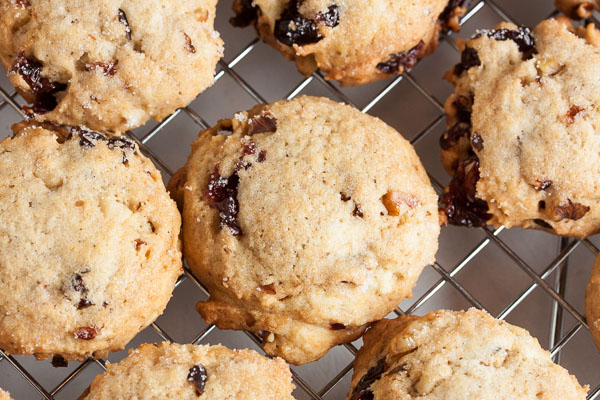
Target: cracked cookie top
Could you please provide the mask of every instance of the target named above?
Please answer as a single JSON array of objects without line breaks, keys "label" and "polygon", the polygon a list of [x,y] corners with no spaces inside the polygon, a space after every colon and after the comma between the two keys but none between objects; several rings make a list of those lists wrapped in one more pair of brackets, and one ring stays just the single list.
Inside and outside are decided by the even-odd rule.
[{"label": "cracked cookie top", "polygon": [[38,120],[67,125],[83,126],[106,133],[118,133],[141,126],[150,118],[160,120],[191,101],[202,91],[212,85],[215,66],[222,53],[222,41],[213,29],[216,0],[167,1],[95,0],[83,2],[72,0],[0,0],[0,59],[11,81],[26,100],[33,104],[25,109]]},{"label": "cracked cookie top", "polygon": [[455,86],[455,91],[445,103],[448,127],[440,141],[444,166],[454,177],[441,199],[443,216],[451,223],[470,226],[501,225],[541,229],[561,235],[584,237],[600,231],[600,200],[597,189],[600,185],[600,142],[598,138],[600,122],[600,84],[597,78],[600,74],[600,51],[595,45],[599,34],[592,26],[575,28],[564,19],[543,21],[533,30],[504,23],[492,30],[481,31],[473,38],[462,44],[461,61],[446,76]]},{"label": "cracked cookie top", "polygon": [[495,319],[483,311],[471,309],[465,312],[451,311],[434,311],[422,317],[412,316],[403,316],[396,319],[377,322],[364,336],[364,344],[358,353],[354,365],[354,374],[347,400],[421,399],[428,400],[496,399],[501,400],[521,399],[526,400],[585,400],[588,388],[580,386],[575,377],[551,361],[550,356],[526,330]]},{"label": "cracked cookie top", "polygon": [[148,159],[141,155],[134,142],[124,137],[108,137],[85,129],[24,122],[12,127],[16,136],[0,141],[0,293],[0,348],[15,354],[33,354],[40,359],[55,356],[54,365],[63,365],[65,360],[82,359],[89,356],[103,357],[110,351],[122,349],[129,340],[161,314],[171,295],[176,279],[182,270],[179,240],[180,218],[175,205],[166,192],[160,174]]},{"label": "cracked cookie top", "polygon": [[234,118],[222,121],[214,128],[201,132],[186,165],[170,184],[183,207],[184,225],[184,251],[192,269],[209,288],[211,300],[197,306],[205,318],[227,327],[262,332],[267,350],[298,363],[311,361],[320,356],[333,344],[352,339],[361,333],[364,324],[383,317],[410,293],[423,267],[434,261],[439,233],[436,195],[412,146],[388,125],[351,107],[322,98],[301,97],[291,101],[281,101],[236,114]]},{"label": "cracked cookie top", "polygon": [[340,81],[344,85],[356,85],[387,78],[411,69],[419,59],[431,53],[437,45],[440,29],[458,29],[458,17],[465,12],[465,0],[388,1],[382,0],[359,1],[353,0],[235,0],[234,7],[237,16],[231,20],[233,24],[239,26],[254,24],[261,38],[279,50],[290,60],[295,60],[301,73],[308,75],[318,68],[326,74],[326,78]]}]

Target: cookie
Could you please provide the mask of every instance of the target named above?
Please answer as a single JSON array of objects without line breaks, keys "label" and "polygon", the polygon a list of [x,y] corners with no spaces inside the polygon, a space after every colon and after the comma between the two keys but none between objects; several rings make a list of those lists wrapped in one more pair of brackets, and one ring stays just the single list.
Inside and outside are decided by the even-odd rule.
[{"label": "cookie", "polygon": [[32,354],[40,359],[55,356],[54,363],[62,364],[67,360],[105,357],[109,351],[121,350],[126,343],[161,314],[169,299],[182,266],[179,241],[180,217],[176,206],[166,193],[160,174],[150,161],[140,153],[134,142],[124,137],[107,138],[101,134],[79,128],[62,128],[23,122],[12,127],[15,135],[0,142],[0,293],[0,348],[9,353],[25,355]]},{"label": "cookie", "polygon": [[585,307],[586,319],[591,333],[599,350],[600,348],[600,256],[596,258],[596,259],[593,269],[592,268],[590,279],[587,285],[585,296]]},{"label": "cookie", "polygon": [[363,347],[359,350],[354,363],[354,374],[347,400],[418,399],[427,400],[442,399],[446,400],[485,399],[510,400],[514,399],[531,400],[585,400],[588,387],[581,387],[574,376],[551,361],[550,353],[542,349],[537,341],[526,330],[495,319],[483,311],[472,309],[466,312],[448,311],[434,311],[423,317],[403,316],[396,319],[379,321],[365,334]]},{"label": "cookie", "polygon": [[371,0],[366,3],[360,0],[235,0],[233,8],[237,15],[231,22],[237,26],[254,25],[260,37],[267,43],[282,52],[287,59],[295,61],[300,72],[308,76],[318,68],[326,74],[325,78],[339,81],[343,85],[357,85],[391,77],[411,69],[418,60],[434,51],[437,45],[439,32],[451,28],[458,31],[458,19],[465,11],[464,0],[429,0],[423,1],[401,0],[392,2],[385,0]]},{"label": "cookie", "polygon": [[25,110],[39,120],[64,125],[85,126],[93,130],[108,133],[118,133],[141,126],[150,118],[160,120],[187,104],[213,83],[216,63],[222,54],[222,41],[213,29],[216,0],[163,1],[97,0],[82,2],[74,0],[0,0],[0,59],[11,81],[23,97],[33,105]]},{"label": "cookie", "polygon": [[555,0],[555,5],[558,10],[562,12],[566,15],[572,18],[577,19],[587,19],[592,17],[592,13],[594,9],[600,10],[600,0]]},{"label": "cookie", "polygon": [[12,400],[9,394],[1,389],[0,390],[0,400]]},{"label": "cookie", "polygon": [[400,134],[384,123],[353,108],[324,98],[303,97],[290,101],[282,101],[253,108],[200,133],[185,167],[174,177],[169,186],[183,208],[184,253],[192,270],[210,291],[210,300],[197,304],[197,309],[208,323],[214,323],[220,328],[250,330],[262,338],[265,351],[295,364],[310,362],[322,356],[334,345],[353,341],[360,336],[368,323],[382,318],[408,296],[424,266],[434,261],[439,233],[436,196],[413,148]]},{"label": "cookie", "polygon": [[191,345],[170,344],[165,342],[161,344],[145,344],[134,350],[130,350],[128,357],[117,364],[108,364],[106,372],[96,377],[88,389],[79,399],[84,400],[150,399],[215,400],[225,399],[248,400],[262,399],[283,400],[293,400],[291,393],[294,387],[291,381],[291,373],[287,364],[281,359],[269,359],[251,350],[231,350],[223,346]]},{"label": "cookie", "polygon": [[586,28],[576,30],[567,21],[545,20],[533,30],[504,23],[492,30],[481,31],[462,45],[461,61],[446,75],[456,88],[445,104],[448,128],[440,140],[443,165],[453,178],[441,199],[443,217],[453,224],[471,226],[499,225],[539,229],[565,236],[585,237],[600,231],[600,203],[595,191],[600,185],[600,143],[597,139],[600,122],[600,81],[600,51],[576,33],[593,38]]}]

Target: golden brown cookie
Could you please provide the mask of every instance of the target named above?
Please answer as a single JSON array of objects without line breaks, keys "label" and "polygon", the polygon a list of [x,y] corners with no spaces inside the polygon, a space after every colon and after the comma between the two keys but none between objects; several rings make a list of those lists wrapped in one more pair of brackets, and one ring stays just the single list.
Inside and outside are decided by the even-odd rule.
[{"label": "golden brown cookie", "polygon": [[365,333],[363,347],[359,350],[354,365],[354,374],[347,400],[387,400],[391,399],[408,400],[462,400],[466,399],[527,400],[585,400],[588,387],[581,387],[574,376],[552,362],[550,356],[526,330],[495,319],[483,311],[472,309],[466,312],[439,311],[432,312],[423,317],[405,316],[392,320],[381,320]]},{"label": "golden brown cookie", "polygon": [[357,85],[387,78],[411,69],[418,60],[434,51],[437,45],[440,30],[450,28],[458,30],[458,17],[465,12],[464,0],[425,0],[421,1],[403,0],[395,1],[375,0],[235,0],[233,8],[237,15],[231,22],[237,26],[254,25],[259,35],[263,40],[283,53],[287,59],[295,61],[301,74],[309,75],[318,68],[326,74],[325,78],[340,81],[342,85]]},{"label": "golden brown cookie", "polygon": [[161,344],[145,344],[136,349],[129,351],[129,356],[117,364],[108,364],[106,372],[96,377],[86,392],[81,396],[79,400],[120,400],[133,399],[156,400],[160,399],[195,400],[220,400],[224,399],[239,400],[293,400],[291,393],[294,387],[288,365],[282,359],[269,359],[251,350],[231,350],[223,346],[191,345],[170,344],[165,342]]},{"label": "golden brown cookie", "polygon": [[600,201],[596,190],[600,185],[600,144],[598,137],[600,122],[600,80],[600,51],[592,43],[595,30],[575,29],[566,21],[548,20],[542,22],[533,30],[504,23],[492,30],[482,31],[462,45],[461,62],[446,75],[456,88],[445,104],[448,128],[441,139],[442,161],[453,178],[441,199],[443,215],[450,223],[469,226],[500,225],[539,229],[565,236],[585,237],[600,231]]},{"label": "golden brown cookie", "polygon": [[159,1],[105,0],[78,1],[74,0],[0,0],[0,60],[18,91],[33,106],[27,109],[38,120],[64,125],[81,126],[107,133],[118,133],[141,126],[150,118],[160,120],[191,101],[202,91],[212,85],[216,64],[222,53],[222,41],[213,29],[216,0]]},{"label": "golden brown cookie", "polygon": [[201,132],[185,167],[174,177],[169,186],[183,207],[184,227],[184,252],[192,270],[209,289],[211,298],[197,306],[203,317],[220,328],[248,330],[259,334],[267,351],[297,365],[318,359],[334,345],[356,340],[369,322],[382,318],[408,296],[424,266],[434,261],[439,233],[436,196],[413,147],[388,125],[351,107],[322,98],[302,97],[291,101],[281,101],[236,114],[232,119],[222,121],[214,128]]},{"label": "golden brown cookie", "polygon": [[179,239],[180,217],[175,205],[166,192],[159,172],[148,159],[141,154],[134,142],[124,137],[107,138],[100,134],[79,128],[61,128],[24,122],[14,126],[15,137],[0,141],[0,294],[0,348],[9,353],[45,358],[57,355],[56,362],[91,357],[105,357],[108,352],[122,349],[134,336],[157,318],[166,306],[182,268]]}]

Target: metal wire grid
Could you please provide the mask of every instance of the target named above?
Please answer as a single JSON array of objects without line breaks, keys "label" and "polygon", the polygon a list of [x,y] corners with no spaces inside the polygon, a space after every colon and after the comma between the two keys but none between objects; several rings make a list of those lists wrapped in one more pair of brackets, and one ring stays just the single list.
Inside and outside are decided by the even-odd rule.
[{"label": "metal wire grid", "polygon": [[[532,283],[495,316],[499,319],[504,319],[523,302],[538,287],[553,299],[549,351],[557,363],[562,350],[581,329],[589,329],[584,318],[564,297],[569,258],[578,247],[584,247],[595,257],[600,250],[589,240],[561,239],[558,255],[539,273],[498,236],[505,229],[501,227],[495,230],[481,227],[484,237],[452,267],[448,269],[436,262],[430,267],[439,274],[439,279],[432,285],[411,305],[403,310],[398,306],[394,311],[395,315],[413,314],[444,287],[449,284],[471,305],[480,309],[486,309],[480,301],[454,277],[492,242],[500,249],[531,279]],[[0,368],[13,368],[45,399],[52,399],[93,363],[105,370],[105,361],[88,359],[79,365],[51,390],[45,389],[38,379],[15,358],[0,351]],[[393,79],[360,110],[367,113],[404,79],[440,112],[410,141],[414,146],[425,138],[444,119],[443,105],[408,72]],[[178,110],[146,133],[139,135],[128,132],[129,137],[136,141],[142,152],[149,157],[170,177],[174,171],[148,146],[148,142],[157,135],[180,114],[186,115],[201,129],[206,129],[211,125],[189,106]],[[227,75],[258,103],[267,103],[266,99],[233,69],[256,48],[259,39],[255,38],[229,63],[219,61],[220,69],[215,78],[215,82]],[[352,366],[351,361],[320,389],[314,387],[292,369],[294,382],[301,392],[310,399],[323,399],[350,373]],[[285,97],[290,100],[300,94],[311,82],[316,81],[325,87],[333,98],[359,108],[347,95],[317,72],[304,79]],[[461,25],[467,22],[486,5],[503,20],[514,22],[494,0],[478,0],[461,20]],[[11,107],[24,117],[16,92],[9,93],[0,87],[0,112],[5,107]],[[184,273],[176,283],[176,288],[188,279],[208,296],[208,291],[185,264]],[[211,325],[202,329],[190,343],[200,344],[216,327]],[[563,314],[571,315],[577,323],[567,332],[562,334]],[[155,322],[150,327],[163,340],[174,342],[169,334]],[[600,385],[591,388],[587,399],[596,399],[600,394]],[[433,175],[428,174],[437,192],[441,193],[443,186]],[[456,44],[451,36],[443,35],[442,39],[458,51]],[[354,344],[343,345],[353,358],[357,350]],[[259,347],[260,339],[250,332],[244,333]],[[554,287],[545,281],[554,273]],[[600,25],[596,14],[593,22]]]}]

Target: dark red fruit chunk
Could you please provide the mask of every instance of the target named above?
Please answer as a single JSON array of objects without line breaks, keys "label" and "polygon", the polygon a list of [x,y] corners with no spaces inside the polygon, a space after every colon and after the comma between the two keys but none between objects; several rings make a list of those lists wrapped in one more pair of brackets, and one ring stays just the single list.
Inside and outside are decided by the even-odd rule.
[{"label": "dark red fruit chunk", "polygon": [[252,4],[252,0],[242,0],[234,5],[234,9],[236,16],[231,18],[230,21],[231,24],[236,27],[245,27],[256,21],[258,17],[259,9],[257,6]]},{"label": "dark red fruit chunk", "polygon": [[10,70],[12,72],[19,73],[28,85],[32,93],[36,95],[36,99],[32,107],[34,112],[42,114],[52,111],[57,106],[57,102],[54,96],[55,93],[66,90],[67,86],[65,83],[54,82],[47,78],[41,76],[42,65],[40,62],[30,59],[25,56],[24,51],[20,51],[17,56]]},{"label": "dark red fruit chunk", "polygon": [[454,145],[463,137],[467,137],[470,133],[471,129],[471,124],[464,122],[458,122],[448,129],[440,138],[440,145],[443,150],[448,150]]},{"label": "dark red fruit chunk", "polygon": [[352,213],[352,215],[357,217],[362,218],[364,217],[364,214],[362,209],[360,205],[359,204],[355,204],[355,207]]},{"label": "dark red fruit chunk", "polygon": [[106,141],[107,139],[105,136],[97,132],[89,130],[85,128],[79,127],[67,127],[71,137],[75,134],[79,136],[80,140],[79,145],[85,147],[94,147],[98,141]]},{"label": "dark red fruit chunk", "polygon": [[566,203],[561,204],[554,208],[554,214],[561,219],[566,219],[577,220],[582,218],[586,213],[590,211],[590,207],[582,205],[583,204],[573,202],[569,198]]},{"label": "dark red fruit chunk", "polygon": [[476,197],[476,185],[479,179],[479,161],[477,156],[474,155],[460,163],[447,191],[441,198],[441,207],[451,224],[472,227],[484,227],[491,216],[488,212],[489,208],[486,202]]},{"label": "dark red fruit chunk", "polygon": [[385,74],[397,74],[402,66],[403,71],[409,71],[415,66],[419,56],[424,48],[425,45],[423,41],[421,41],[414,47],[406,51],[391,55],[388,61],[377,64],[376,68],[381,72]]},{"label": "dark red fruit chunk", "polygon": [[237,172],[227,178],[223,177],[219,174],[218,165],[216,165],[210,177],[206,192],[206,197],[210,206],[219,210],[220,226],[223,227],[228,226],[233,236],[241,235],[242,231],[237,221],[237,217],[239,210],[239,204],[237,200],[237,194],[239,182],[239,177]]},{"label": "dark red fruit chunk", "polygon": [[475,132],[472,136],[471,139],[471,144],[474,149],[478,151],[484,150],[483,149],[484,146],[483,139],[479,134]]},{"label": "dark red fruit chunk", "polygon": [[585,108],[577,106],[573,106],[568,110],[570,111],[566,114],[565,119],[568,124],[572,124],[575,122],[575,118],[580,112],[585,111]]},{"label": "dark red fruit chunk", "polygon": [[116,148],[124,150],[132,151],[135,155],[137,152],[134,141],[128,138],[124,137],[111,137],[107,142],[108,148],[112,150]]},{"label": "dark red fruit chunk", "polygon": [[78,304],[77,308],[79,309],[83,309],[91,306],[95,304],[89,300],[85,298],[81,298]]},{"label": "dark red fruit chunk", "polygon": [[185,42],[185,49],[191,53],[196,53],[196,50],[194,46],[190,37],[185,33],[184,32]]},{"label": "dark red fruit chunk", "polygon": [[464,137],[468,138],[470,136],[471,128],[471,118],[473,99],[469,97],[460,95],[452,104],[456,111],[456,116],[459,122],[456,123],[445,131],[445,132],[440,138],[440,145],[443,150],[447,150],[459,142],[460,139]]},{"label": "dark red fruit chunk", "polygon": [[438,18],[441,21],[445,24],[447,24],[449,19],[453,14],[454,9],[458,7],[462,7],[467,5],[464,3],[469,3],[465,0],[450,0]]},{"label": "dark red fruit chunk", "polygon": [[475,66],[480,66],[481,62],[477,52],[475,49],[465,45],[465,48],[461,54],[461,63],[456,64],[453,71],[454,75],[459,76],[465,71]]},{"label": "dark red fruit chunk", "polygon": [[84,294],[88,292],[88,290],[85,285],[82,277],[79,273],[75,273],[72,277],[71,280],[72,286],[74,290],[80,293]]},{"label": "dark red fruit chunk", "polygon": [[76,332],[76,337],[79,339],[86,340],[90,340],[94,339],[97,335],[98,331],[94,328],[88,327],[79,327]]},{"label": "dark red fruit chunk", "polygon": [[85,63],[85,69],[88,73],[97,69],[101,69],[104,75],[107,76],[112,76],[117,72],[116,67],[118,63],[118,59],[117,61],[107,63],[103,62]]},{"label": "dark red fruit chunk", "polygon": [[302,15],[298,10],[303,0],[291,0],[288,5],[279,18],[275,23],[274,36],[282,43],[288,46],[296,44],[301,46],[307,44],[316,43],[324,38],[319,32],[317,22]]},{"label": "dark red fruit chunk", "polygon": [[277,128],[277,122],[276,118],[269,116],[258,116],[250,119],[249,122],[249,126],[248,135],[252,135],[262,133],[276,132]]},{"label": "dark red fruit chunk", "polygon": [[[518,30],[512,30],[504,28],[492,30],[485,33],[488,37],[498,41],[512,40],[516,43],[522,55],[523,60],[527,60],[532,58],[534,54],[537,54],[537,50],[535,47],[535,41],[531,29],[527,27],[519,27]],[[481,37],[481,32],[474,37],[475,38]]]},{"label": "dark red fruit chunk", "polygon": [[119,22],[123,23],[125,27],[126,37],[129,41],[132,38],[131,33],[131,29],[125,12],[121,9],[117,11],[119,12],[119,17],[118,15]]},{"label": "dark red fruit chunk", "polygon": [[207,372],[204,366],[200,364],[192,366],[189,371],[187,378],[187,382],[192,382],[195,388],[197,396],[201,396],[204,393],[205,385],[208,378]]},{"label": "dark red fruit chunk", "polygon": [[347,327],[343,324],[339,323],[330,323],[329,329],[332,330],[343,330]]},{"label": "dark red fruit chunk", "polygon": [[244,144],[243,149],[243,153],[244,155],[248,155],[255,154],[256,150],[256,146],[254,142],[251,140]]},{"label": "dark red fruit chunk", "polygon": [[261,150],[257,158],[257,162],[261,163],[265,161],[266,159],[266,150]]},{"label": "dark red fruit chunk", "polygon": [[330,27],[336,27],[339,23],[339,10],[338,6],[334,4],[328,7],[328,11],[324,13],[317,13],[315,18],[317,22]]},{"label": "dark red fruit chunk", "polygon": [[59,367],[63,368],[68,366],[68,362],[60,355],[56,354],[52,357],[51,364],[54,368],[59,368]]},{"label": "dark red fruit chunk", "polygon": [[545,190],[550,187],[553,183],[553,181],[551,180],[546,180],[536,179],[536,185],[533,187],[538,191],[540,191]]},{"label": "dark red fruit chunk", "polygon": [[380,359],[377,364],[369,369],[366,374],[362,376],[353,391],[352,396],[350,400],[373,400],[374,396],[372,391],[369,389],[372,384],[381,378],[387,367],[385,359]]}]

